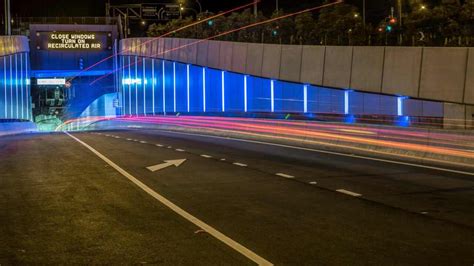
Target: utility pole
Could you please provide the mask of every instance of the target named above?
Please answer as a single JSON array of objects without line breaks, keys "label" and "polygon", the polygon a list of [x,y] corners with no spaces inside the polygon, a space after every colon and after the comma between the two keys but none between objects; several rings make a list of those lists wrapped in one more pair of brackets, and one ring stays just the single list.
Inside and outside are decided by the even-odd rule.
[{"label": "utility pole", "polygon": [[11,21],[10,4],[10,0],[4,0],[5,2],[5,35],[11,35]]},{"label": "utility pole", "polygon": [[365,30],[366,22],[366,0],[363,0],[363,12],[362,10],[363,14],[363,24]]},{"label": "utility pole", "polygon": [[[276,0],[276,10],[278,13],[279,9],[279,0]],[[365,1],[366,0],[364,0],[364,1]]]},{"label": "utility pole", "polygon": [[402,0],[398,0],[398,4],[399,18],[398,17],[399,21],[399,27],[400,37],[399,44],[401,45],[403,42],[402,25],[403,27],[402,20]]},{"label": "utility pole", "polygon": [[258,9],[257,5],[258,1],[256,0],[254,2],[254,15],[256,19],[258,16]]}]

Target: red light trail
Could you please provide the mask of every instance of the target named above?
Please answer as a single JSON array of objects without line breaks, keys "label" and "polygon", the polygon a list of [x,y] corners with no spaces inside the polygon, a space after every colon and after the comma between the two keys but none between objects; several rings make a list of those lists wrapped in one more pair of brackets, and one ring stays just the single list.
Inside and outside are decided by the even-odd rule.
[{"label": "red light trail", "polygon": [[248,7],[253,6],[255,2],[260,2],[260,0],[256,0],[244,5],[231,9],[201,20],[194,22],[182,27],[159,36],[146,41],[137,46],[133,46],[124,51],[118,53],[114,53],[114,54],[103,59],[95,63],[81,71],[77,75],[73,77],[68,80],[70,83],[74,79],[79,76],[83,73],[88,71],[102,63],[118,55],[122,54],[131,50],[134,48],[142,46],[161,38],[163,38],[170,35],[188,28],[205,22],[219,17]]},{"label": "red light trail", "polygon": [[[344,2],[342,0],[338,0],[338,1],[331,3],[311,8],[306,9],[296,12],[280,16],[266,20],[254,23],[238,28],[234,29],[224,32],[218,34],[204,39],[201,39],[191,43],[177,47],[155,54],[151,55],[151,57],[157,56],[174,51],[190,46],[198,44],[205,41],[210,40],[223,36],[239,31],[269,23],[286,18],[313,11],[315,11],[326,7],[333,6]],[[141,59],[136,62],[123,66],[120,68],[104,75],[92,81],[89,85],[92,85],[98,81],[103,79],[114,73],[123,69],[134,65],[143,61]]]}]

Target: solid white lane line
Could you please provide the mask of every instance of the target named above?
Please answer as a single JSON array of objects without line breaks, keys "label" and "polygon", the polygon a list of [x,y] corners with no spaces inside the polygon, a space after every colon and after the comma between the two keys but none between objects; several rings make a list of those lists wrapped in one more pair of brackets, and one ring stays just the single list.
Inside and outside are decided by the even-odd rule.
[{"label": "solid white lane line", "polygon": [[335,191],[337,191],[337,192],[352,196],[357,197],[359,197],[363,195],[354,192],[343,189],[339,189]]},{"label": "solid white lane line", "polygon": [[383,159],[352,154],[346,154],[339,152],[335,152],[323,150],[281,144],[259,141],[242,139],[230,137],[223,137],[192,133],[187,133],[174,131],[162,130],[156,130],[169,133],[185,135],[219,139],[258,144],[279,147],[308,151],[339,156],[346,157],[368,160],[401,165],[407,166],[427,169],[440,171],[460,174],[465,175],[474,176],[474,172],[469,172],[438,167],[422,165],[419,164]]},{"label": "solid white lane line", "polygon": [[247,167],[247,165],[242,163],[234,162],[233,165],[244,167]]},{"label": "solid white lane line", "polygon": [[199,156],[202,156],[200,157],[208,158],[212,158],[212,156],[204,154]]},{"label": "solid white lane line", "polygon": [[186,150],[180,149],[176,149],[176,151],[180,152],[184,152]]},{"label": "solid white lane line", "polygon": [[187,220],[208,233],[217,239],[233,249],[259,265],[273,265],[273,264],[255,253],[217,230],[211,226],[200,220],[175,204],[143,183],[102,154],[86,143],[67,132],[63,132],[85,147],[120,173],[151,196],[176,213]]},{"label": "solid white lane line", "polygon": [[282,173],[276,173],[276,175],[282,177],[292,179],[290,178],[294,178],[294,176]]}]

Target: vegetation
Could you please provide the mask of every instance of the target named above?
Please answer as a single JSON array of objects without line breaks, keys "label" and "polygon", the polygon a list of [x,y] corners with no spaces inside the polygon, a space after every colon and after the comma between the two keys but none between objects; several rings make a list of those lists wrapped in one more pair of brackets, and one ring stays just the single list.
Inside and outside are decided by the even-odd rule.
[{"label": "vegetation", "polygon": [[[474,1],[465,1],[464,5],[456,1],[446,1],[436,6],[413,5],[408,7],[402,17],[402,26],[398,17],[388,16],[378,23],[364,23],[360,12],[355,6],[344,4],[328,7],[315,14],[306,13],[250,28],[222,36],[215,39],[228,41],[296,44],[349,45],[362,45],[447,46],[472,46],[474,42]],[[256,18],[250,9],[220,17],[175,33],[171,36],[186,38],[208,38],[238,28],[268,19],[260,12]],[[148,29],[147,36],[154,37],[173,31],[191,23],[196,19],[202,20],[215,14],[207,12],[199,14],[196,18],[190,17],[172,20],[165,24],[152,24]],[[271,18],[277,17],[284,14],[284,10],[279,10],[272,13]]]}]

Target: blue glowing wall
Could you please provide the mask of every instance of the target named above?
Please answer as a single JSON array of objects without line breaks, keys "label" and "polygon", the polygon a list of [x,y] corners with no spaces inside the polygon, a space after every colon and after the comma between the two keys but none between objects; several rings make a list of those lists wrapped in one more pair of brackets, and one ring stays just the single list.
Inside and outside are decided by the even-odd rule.
[{"label": "blue glowing wall", "polygon": [[31,108],[30,85],[30,67],[29,56],[27,52],[23,52],[21,53],[17,53],[0,57],[0,119],[15,120],[31,120]]},{"label": "blue glowing wall", "polygon": [[321,114],[335,114],[347,117],[349,122],[356,116],[378,115],[405,118],[409,116],[442,117],[443,113],[442,103],[410,99],[400,96],[384,95],[320,87],[307,84],[292,83],[225,71],[204,67],[159,59],[134,56],[122,56],[119,63],[123,66],[120,70],[120,97],[123,115],[146,115],[181,112],[202,113],[221,113],[225,112],[280,113]]}]

